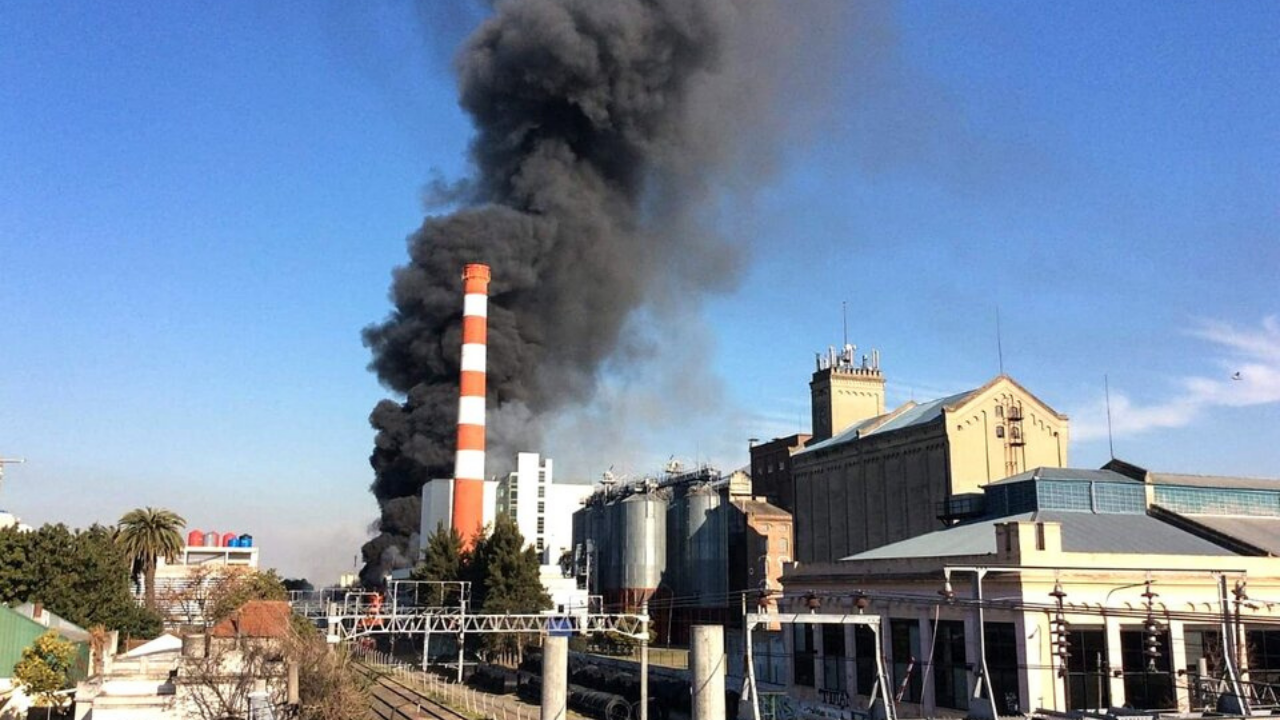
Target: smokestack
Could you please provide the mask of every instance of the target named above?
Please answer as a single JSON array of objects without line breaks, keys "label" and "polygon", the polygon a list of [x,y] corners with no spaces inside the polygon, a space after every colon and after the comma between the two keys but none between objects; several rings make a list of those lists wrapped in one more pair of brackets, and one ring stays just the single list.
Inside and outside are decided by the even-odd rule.
[{"label": "smokestack", "polygon": [[483,264],[467,264],[463,272],[464,294],[459,403],[452,511],[452,525],[462,538],[464,548],[469,548],[483,521],[483,485],[485,469],[485,449],[487,305],[490,268]]}]

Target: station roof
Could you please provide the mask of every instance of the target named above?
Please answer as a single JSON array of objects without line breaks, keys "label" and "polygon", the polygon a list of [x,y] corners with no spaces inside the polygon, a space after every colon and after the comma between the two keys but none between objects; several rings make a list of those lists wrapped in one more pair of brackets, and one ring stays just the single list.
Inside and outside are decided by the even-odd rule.
[{"label": "station roof", "polygon": [[[1041,511],[1019,514],[965,524],[908,539],[846,557],[843,561],[898,559],[997,554],[995,523],[1030,521],[1058,522],[1062,527],[1062,549],[1066,552],[1167,555],[1210,555],[1233,556],[1234,552],[1189,532],[1147,515]],[[1271,520],[1275,527],[1277,547],[1280,547],[1280,523]]]}]

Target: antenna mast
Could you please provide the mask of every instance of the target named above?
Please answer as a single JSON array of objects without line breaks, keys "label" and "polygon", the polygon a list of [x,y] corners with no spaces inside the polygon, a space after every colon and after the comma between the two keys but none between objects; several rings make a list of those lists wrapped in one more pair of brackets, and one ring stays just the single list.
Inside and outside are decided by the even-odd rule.
[{"label": "antenna mast", "polygon": [[1108,376],[1104,373],[1104,386],[1107,420],[1109,449],[1110,457],[1113,461],[1115,457],[1113,439],[1111,408],[1109,394],[1109,381]]},{"label": "antenna mast", "polygon": [[1004,375],[1003,355],[1002,346],[1002,337],[999,306],[996,306],[996,326],[998,358],[999,371],[1000,375]]},{"label": "antenna mast", "polygon": [[842,301],[842,314],[843,336],[842,351],[843,347],[848,347],[847,311],[847,301]]}]

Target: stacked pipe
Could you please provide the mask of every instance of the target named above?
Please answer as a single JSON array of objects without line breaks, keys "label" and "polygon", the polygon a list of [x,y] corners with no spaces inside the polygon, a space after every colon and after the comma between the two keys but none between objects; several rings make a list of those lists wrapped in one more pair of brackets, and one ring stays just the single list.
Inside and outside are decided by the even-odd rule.
[{"label": "stacked pipe", "polygon": [[490,270],[485,264],[467,264],[463,273],[464,293],[459,405],[452,505],[452,525],[462,538],[464,548],[470,548],[483,523],[483,487],[485,464],[486,343],[487,339],[487,298]]}]

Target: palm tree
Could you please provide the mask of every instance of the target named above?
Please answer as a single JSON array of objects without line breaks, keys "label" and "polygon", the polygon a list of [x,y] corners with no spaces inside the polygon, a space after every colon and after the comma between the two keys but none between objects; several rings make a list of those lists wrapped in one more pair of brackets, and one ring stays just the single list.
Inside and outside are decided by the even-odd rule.
[{"label": "palm tree", "polygon": [[180,531],[185,525],[185,519],[169,510],[146,507],[128,512],[119,520],[117,540],[133,562],[136,570],[142,573],[145,579],[145,601],[148,608],[154,610],[156,606],[155,575],[158,559],[162,557],[169,562],[175,561],[185,545]]}]

